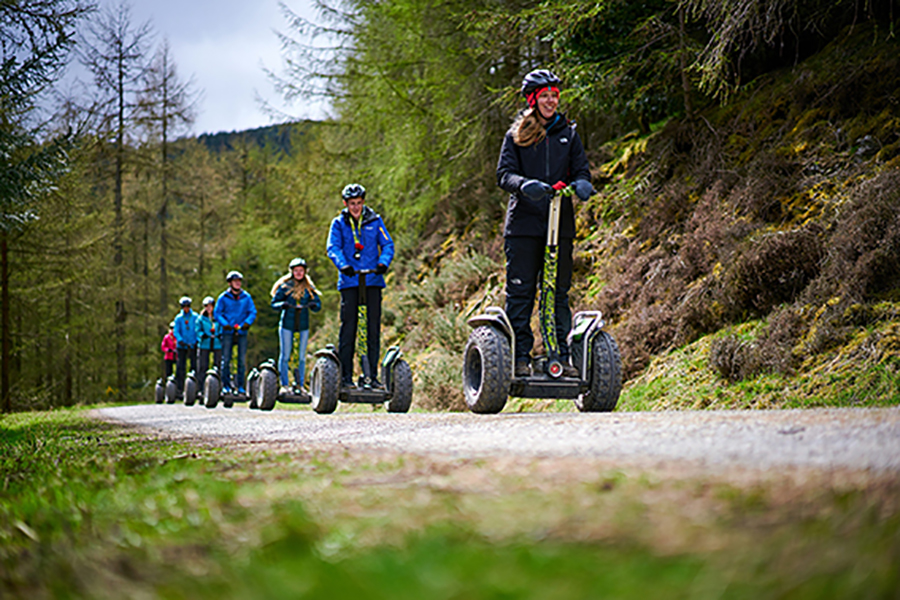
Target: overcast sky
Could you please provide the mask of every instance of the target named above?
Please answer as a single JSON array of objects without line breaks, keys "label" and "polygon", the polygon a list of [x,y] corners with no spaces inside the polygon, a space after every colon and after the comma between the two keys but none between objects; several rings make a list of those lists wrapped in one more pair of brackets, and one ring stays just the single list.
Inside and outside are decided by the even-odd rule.
[{"label": "overcast sky", "polygon": [[[202,93],[192,131],[196,134],[247,129],[272,124],[272,119],[260,107],[257,97],[262,97],[275,107],[297,118],[324,118],[327,108],[323,105],[286,105],[263,71],[263,67],[278,72],[282,63],[276,31],[288,33],[287,24],[278,7],[278,0],[130,0],[132,21],[135,26],[149,20],[155,33],[156,46],[167,36],[180,80],[185,81],[193,76],[195,90]],[[285,0],[285,4],[295,12],[311,20],[317,20],[310,0]],[[118,6],[118,0],[99,0],[101,8]]]}]

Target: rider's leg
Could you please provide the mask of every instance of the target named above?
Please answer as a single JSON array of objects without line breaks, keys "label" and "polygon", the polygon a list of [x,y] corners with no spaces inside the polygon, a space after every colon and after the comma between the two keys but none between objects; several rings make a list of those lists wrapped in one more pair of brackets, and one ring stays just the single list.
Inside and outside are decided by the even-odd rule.
[{"label": "rider's leg", "polygon": [[298,350],[298,363],[295,380],[298,386],[299,387],[303,387],[305,382],[305,367],[307,346],[309,335],[309,329],[299,331]]},{"label": "rider's leg", "polygon": [[571,285],[573,266],[573,239],[560,239],[559,240],[559,250],[555,310],[557,337],[560,349],[560,357],[565,364],[569,356],[570,350],[566,341],[572,324],[572,317],[568,295]]},{"label": "rider's leg", "polygon": [[234,387],[241,393],[245,392],[244,384],[245,366],[245,360],[248,343],[248,336],[245,331],[242,335],[236,335],[236,343],[238,348],[237,367],[237,375]]},{"label": "rider's leg", "polygon": [[341,323],[339,341],[339,357],[342,368],[342,384],[352,384],[353,376],[353,359],[354,349],[357,332],[357,318],[359,287],[341,289],[341,302],[340,313]]},{"label": "rider's leg", "polygon": [[542,238],[532,237],[506,237],[505,245],[507,280],[506,287],[507,296],[505,309],[513,329],[516,345],[516,362],[530,360],[530,355],[534,342],[534,336],[530,325],[537,289],[538,277],[541,271],[543,263],[544,242]]},{"label": "rider's leg", "polygon": [[289,359],[292,351],[293,337],[293,333],[290,329],[279,327],[279,356],[278,367],[280,380],[282,386],[289,386],[289,381],[288,373],[289,369]]},{"label": "rider's leg", "polygon": [[231,388],[230,366],[232,355],[235,335],[230,330],[222,333],[222,357],[220,370],[222,381],[223,391],[230,390]]},{"label": "rider's leg", "polygon": [[380,351],[380,332],[381,314],[382,288],[374,287],[367,287],[367,352],[371,376],[373,380],[378,380],[378,371]]},{"label": "rider's leg", "polygon": [[186,372],[186,365],[187,359],[190,349],[187,347],[178,346],[177,351],[176,382],[176,389],[179,394],[183,391]]}]

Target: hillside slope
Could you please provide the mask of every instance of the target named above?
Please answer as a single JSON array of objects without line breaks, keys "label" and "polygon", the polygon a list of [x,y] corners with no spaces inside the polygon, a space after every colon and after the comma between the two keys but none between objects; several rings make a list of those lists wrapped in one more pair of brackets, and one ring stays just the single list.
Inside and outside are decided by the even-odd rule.
[{"label": "hillside slope", "polygon": [[[882,39],[875,30],[859,26],[795,67],[761,77],[725,104],[706,107],[693,122],[673,121],[656,125],[648,136],[630,135],[609,143],[592,157],[599,194],[579,209],[573,309],[602,309],[621,348],[627,380],[620,408],[735,407],[897,403],[900,399],[900,51],[896,38]],[[423,402],[434,406],[459,406],[461,394],[452,385],[466,335],[465,316],[486,303],[502,303],[503,270],[499,233],[489,224],[471,223],[457,235],[445,227],[424,244],[419,283],[408,285],[394,305],[404,307],[404,299],[414,298],[422,305],[420,318],[406,306],[406,323],[395,325],[394,337],[404,337],[429,368],[421,377]]]}]

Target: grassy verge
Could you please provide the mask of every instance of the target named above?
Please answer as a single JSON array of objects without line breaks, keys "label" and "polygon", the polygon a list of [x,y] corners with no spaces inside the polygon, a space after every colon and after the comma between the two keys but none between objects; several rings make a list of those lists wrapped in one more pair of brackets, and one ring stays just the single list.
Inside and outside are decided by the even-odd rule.
[{"label": "grassy verge", "polygon": [[788,596],[793,598],[896,597],[900,590],[900,484],[896,480],[845,478],[828,474],[726,481],[660,469],[645,472],[574,460],[465,460],[361,454],[287,446],[227,448],[155,438],[94,421],[78,410],[5,416],[0,423],[0,597],[340,598],[586,598],[601,597],[748,598]]}]

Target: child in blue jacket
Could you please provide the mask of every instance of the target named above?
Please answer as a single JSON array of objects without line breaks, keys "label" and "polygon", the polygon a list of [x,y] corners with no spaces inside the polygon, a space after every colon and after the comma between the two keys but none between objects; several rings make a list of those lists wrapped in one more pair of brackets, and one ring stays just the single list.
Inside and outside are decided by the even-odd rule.
[{"label": "child in blue jacket", "polygon": [[357,271],[374,269],[375,273],[366,276],[368,317],[367,330],[367,351],[371,375],[376,377],[380,351],[380,325],[382,290],[385,286],[384,274],[390,265],[394,254],[394,244],[381,217],[365,203],[365,189],[362,185],[353,183],[343,187],[342,196],[345,207],[331,223],[327,245],[327,254],[340,272],[338,287],[341,295],[339,353],[342,369],[342,386],[352,386],[353,356],[357,331],[357,313],[359,301],[359,281]]},{"label": "child in blue jacket", "polygon": [[187,361],[190,360],[190,369],[195,370],[198,337],[196,332],[198,315],[191,309],[192,299],[184,295],[179,302],[181,310],[174,320],[174,335],[176,340],[177,350],[176,379],[176,388],[179,395],[183,391],[186,374]]}]

